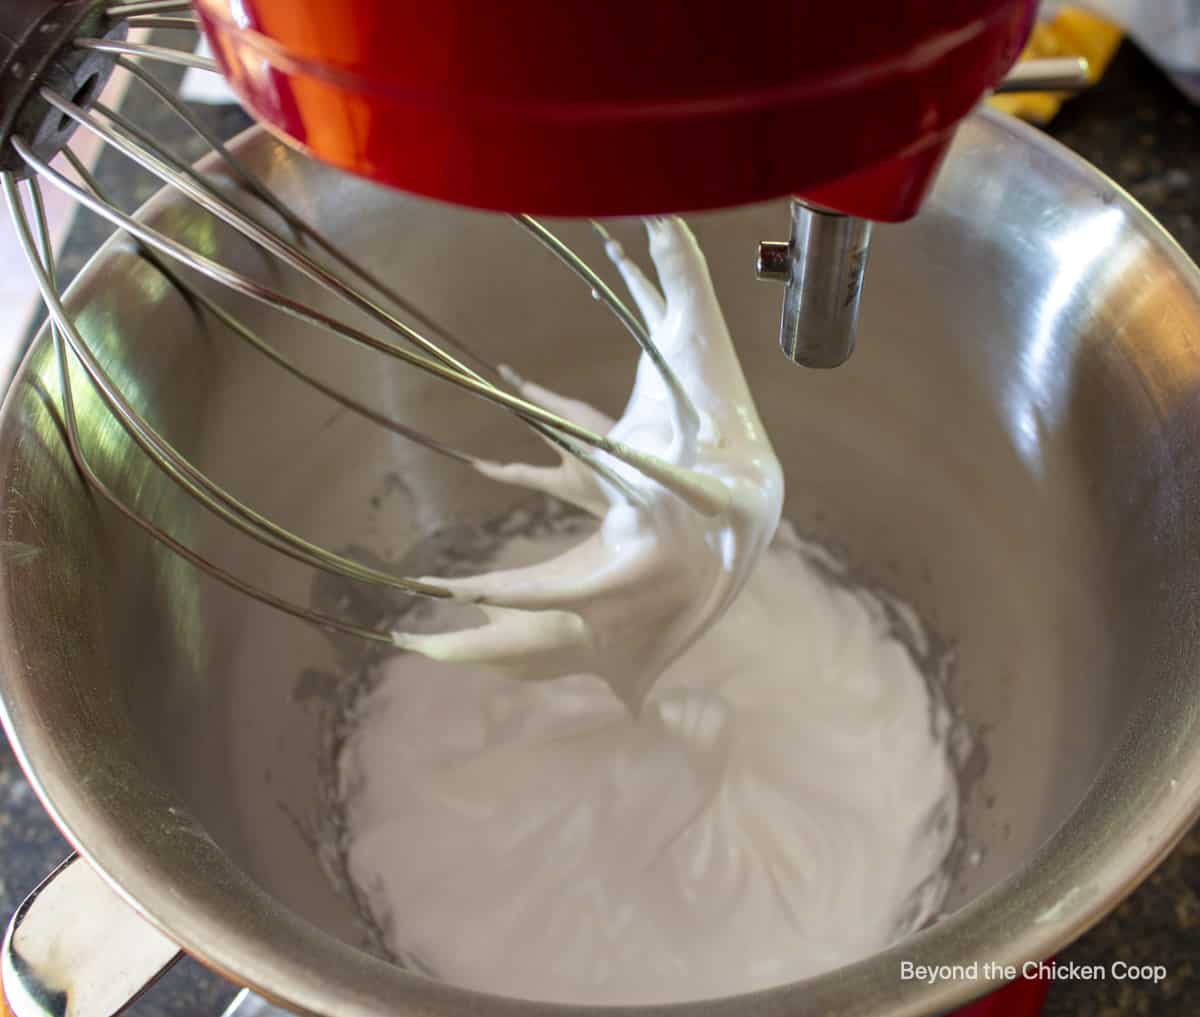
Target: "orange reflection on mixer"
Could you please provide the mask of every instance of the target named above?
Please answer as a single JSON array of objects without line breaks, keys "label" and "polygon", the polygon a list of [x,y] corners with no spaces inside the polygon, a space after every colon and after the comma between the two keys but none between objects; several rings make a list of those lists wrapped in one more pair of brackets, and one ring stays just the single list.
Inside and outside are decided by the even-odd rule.
[{"label": "orange reflection on mixer", "polygon": [[970,0],[948,5],[906,0],[841,5],[782,4],[767,18],[732,17],[727,4],[689,0],[572,4],[534,0],[515,5],[389,3],[373,0],[339,4],[236,0],[201,0],[197,5],[219,62],[250,109],[322,159],[385,183],[452,202],[501,210],[577,215],[652,213],[726,206],[817,188],[838,211],[876,219],[903,219],[915,213],[956,125],[1013,64],[1030,29],[1036,0]]}]

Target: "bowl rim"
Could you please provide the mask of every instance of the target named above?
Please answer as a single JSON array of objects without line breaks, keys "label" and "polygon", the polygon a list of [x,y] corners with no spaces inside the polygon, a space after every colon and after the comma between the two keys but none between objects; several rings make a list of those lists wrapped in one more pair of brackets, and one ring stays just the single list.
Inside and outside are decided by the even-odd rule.
[{"label": "bowl rim", "polygon": [[[0,716],[19,763],[46,810],[70,843],[130,905],[202,963],[297,1014],[352,1015],[436,1014],[452,1017],[541,1013],[595,1017],[638,1014],[779,1017],[795,1015],[912,1017],[952,1009],[1004,983],[984,975],[928,983],[899,979],[900,963],[965,965],[975,960],[1015,966],[1045,959],[1101,920],[1157,866],[1200,815],[1200,728],[1194,732],[1169,785],[1145,789],[1114,816],[1101,816],[1098,802],[1114,800],[1121,778],[1120,759],[1134,748],[1139,731],[1133,721],[1076,810],[1021,869],[939,922],[875,955],[823,975],[748,994],[698,1002],[626,1006],[579,1006],[527,1001],[461,989],[408,973],[346,945],[293,913],[262,891],[212,844],[204,865],[222,866],[223,892],[206,894],[201,873],[187,874],[179,859],[164,858],[76,785],[54,752],[52,733],[26,722],[28,677],[6,603],[22,576],[0,565]],[[1090,188],[1099,202],[1121,204],[1135,227],[1200,299],[1200,269],[1138,202],[1089,163],[1038,130],[993,110],[979,110],[966,120],[950,153],[967,145],[1006,143],[1029,159],[1053,159],[1058,170]],[[0,455],[7,455],[20,383],[49,339],[44,329],[26,354],[0,409]],[[103,244],[71,285],[72,296],[85,298],[110,257],[127,242],[117,233]],[[227,146],[240,156],[275,143],[261,127],[251,126]],[[1138,833],[1100,857],[1094,848],[1115,825],[1126,829],[1136,819]],[[149,216],[176,198],[159,192],[137,214]],[[1182,732],[1186,717],[1168,719]]]}]

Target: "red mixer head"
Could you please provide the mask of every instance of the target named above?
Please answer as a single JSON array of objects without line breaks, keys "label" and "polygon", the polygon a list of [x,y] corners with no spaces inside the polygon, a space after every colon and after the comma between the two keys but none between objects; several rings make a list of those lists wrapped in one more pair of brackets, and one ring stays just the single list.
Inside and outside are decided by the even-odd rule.
[{"label": "red mixer head", "polygon": [[783,3],[758,11],[702,0],[524,0],[520,3],[284,0],[197,0],[216,57],[236,91],[255,114],[321,159],[380,182],[455,203],[509,211],[588,216],[676,211],[734,205],[795,192],[846,213],[878,220],[904,219],[916,211],[956,124],[1009,70],[1029,30],[1037,0],[864,0],[839,3]]},{"label": "red mixer head", "polygon": [[1037,0],[877,0],[777,3],[767,12],[738,9],[721,0],[527,0],[508,4],[448,0],[420,3],[401,0],[195,0],[218,63],[244,102],[260,119],[319,158],[376,181],[454,203],[513,212],[598,216],[699,210],[794,194],[791,242],[763,245],[759,274],[788,283],[779,341],[796,363],[827,368],[844,362],[853,347],[870,230],[868,220],[899,221],[916,213],[959,121],[1011,68],[1031,26]]}]

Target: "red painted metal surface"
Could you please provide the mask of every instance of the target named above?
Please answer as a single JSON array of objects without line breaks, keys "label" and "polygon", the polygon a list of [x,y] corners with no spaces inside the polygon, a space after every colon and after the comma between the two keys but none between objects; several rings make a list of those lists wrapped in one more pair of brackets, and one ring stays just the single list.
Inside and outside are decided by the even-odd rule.
[{"label": "red painted metal surface", "polygon": [[717,0],[523,0],[518,4],[460,0],[196,0],[217,60],[250,111],[320,159],[389,185],[460,204],[512,211],[570,215],[636,214],[729,206],[795,192],[846,212],[882,220],[903,219],[917,210],[956,124],[1011,67],[1031,25],[1036,0],[852,0],[774,4],[766,14]]},{"label": "red painted metal surface", "polygon": [[1040,1017],[1051,983],[1049,978],[1019,978],[983,998],[955,1012],[951,1017]]}]

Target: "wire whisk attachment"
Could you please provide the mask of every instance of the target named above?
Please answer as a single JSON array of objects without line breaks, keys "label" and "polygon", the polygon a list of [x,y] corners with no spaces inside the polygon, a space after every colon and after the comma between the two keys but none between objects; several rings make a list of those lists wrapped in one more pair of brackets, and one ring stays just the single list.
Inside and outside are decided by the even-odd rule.
[{"label": "wire whisk attachment", "polygon": [[[42,190],[47,182],[137,241],[139,254],[184,295],[196,314],[208,317],[283,370],[364,419],[467,467],[478,465],[476,457],[392,418],[302,367],[250,325],[189,282],[181,268],[211,280],[276,312],[420,371],[504,411],[614,486],[624,483],[609,463],[620,462],[671,488],[702,510],[712,502],[712,490],[665,462],[602,434],[519,393],[515,371],[503,370],[433,320],[279,201],[256,175],[228,149],[148,67],[159,63],[218,73],[214,61],[182,48],[129,40],[129,29],[194,30],[196,22],[189,5],[178,0],[148,0],[114,5],[47,2],[40,18],[12,37],[39,39],[36,51],[16,48],[0,63],[29,70],[19,87],[0,90],[0,181],[13,225],[47,310],[57,362],[65,430],[74,461],[86,483],[128,519],[177,554],[220,581],[272,607],[331,630],[391,644],[393,636],[293,602],[245,581],[181,542],[120,498],[96,471],[80,438],[70,363],[79,365],[105,406],[140,450],[182,490],[230,527],[289,558],[321,572],[421,597],[450,598],[448,588],[371,567],[308,541],[239,499],[191,463],[127,398],[91,348],[64,303],[58,284]],[[273,262],[298,275],[380,327],[384,337],[363,330],[226,265],[122,210],[101,187],[68,143],[88,134],[237,232]],[[110,74],[119,69],[196,134],[236,186],[284,224],[284,229],[229,199],[214,180],[164,148],[143,128],[97,98]],[[611,312],[653,364],[681,408],[681,426],[694,432],[698,418],[686,394],[643,323],[583,260],[542,223],[523,214],[513,222],[552,252]]]}]

